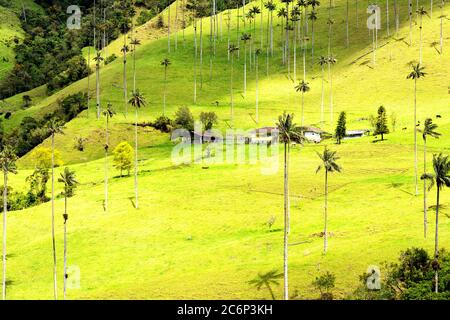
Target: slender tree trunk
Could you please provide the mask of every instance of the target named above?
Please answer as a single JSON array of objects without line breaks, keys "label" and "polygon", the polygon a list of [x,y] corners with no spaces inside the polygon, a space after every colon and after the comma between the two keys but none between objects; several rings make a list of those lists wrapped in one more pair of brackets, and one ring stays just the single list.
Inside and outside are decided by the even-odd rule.
[{"label": "slender tree trunk", "polygon": [[328,66],[329,70],[329,74],[330,90],[330,122],[332,125],[333,121],[333,80],[331,70],[331,63],[329,63]]},{"label": "slender tree trunk", "polygon": [[274,39],[273,16],[273,11],[271,11],[270,14],[270,47],[271,55],[273,58],[274,50],[274,44],[273,46]]},{"label": "slender tree trunk", "polygon": [[285,33],[286,37],[285,42],[285,60],[287,64],[287,71],[289,78],[290,76],[290,57],[289,38],[289,4],[287,1],[286,6],[287,15],[286,20],[286,28]]},{"label": "slender tree trunk", "polygon": [[194,105],[196,104],[197,100],[197,58],[198,54],[197,35],[197,21],[194,17],[194,48],[195,46],[194,52],[195,50],[194,59],[194,101]]},{"label": "slender tree trunk", "polygon": [[100,117],[100,61],[97,61],[96,68],[96,93],[97,103],[96,101],[97,109],[97,121]]},{"label": "slender tree trunk", "polygon": [[[428,237],[427,236],[427,192],[426,179],[422,179],[424,180],[424,224],[424,238]],[[425,137],[424,139],[424,174],[426,174],[427,170],[426,159],[427,161],[427,150],[426,143],[427,141]]]},{"label": "slender tree trunk", "polygon": [[274,293],[270,285],[266,282],[265,284],[271,295],[272,299],[272,300],[276,300]]},{"label": "slender tree trunk", "polygon": [[228,61],[230,61],[230,49],[229,51],[230,45],[230,32],[231,18],[231,14],[229,9],[228,11],[228,15],[227,32],[227,49]]},{"label": "slender tree trunk", "polygon": [[134,177],[135,197],[135,208],[137,209],[139,208],[138,203],[138,109],[136,105],[135,110],[135,155],[134,164],[135,168]]},{"label": "slender tree trunk", "polygon": [[54,210],[55,212],[54,204],[54,200],[55,196],[54,191],[54,150],[55,150],[54,145],[54,133],[52,133],[51,140],[52,147],[51,166],[51,176],[52,174],[51,182],[52,194],[51,198],[52,220],[52,237],[53,259],[53,275],[54,295],[54,299],[57,300],[57,269],[56,252],[55,229],[55,221]]},{"label": "slender tree trunk", "polygon": [[7,202],[8,190],[7,192],[8,185],[8,181],[7,172],[4,167],[4,179],[3,202],[3,230],[2,261],[3,267],[2,272],[3,270],[2,277],[2,299],[6,301],[6,254],[7,250],[6,246],[7,240]]},{"label": "slender tree trunk", "polygon": [[303,128],[304,124],[304,91],[302,91],[302,102],[301,117],[301,125]]},{"label": "slender tree trunk", "polygon": [[164,81],[164,91],[163,108],[163,116],[165,115],[166,105],[166,101],[167,85],[167,66],[165,66]]},{"label": "slender tree trunk", "polygon": [[264,29],[263,20],[264,14],[264,4],[263,0],[260,0],[261,13],[260,14],[260,49],[263,50],[264,34],[263,36]]},{"label": "slender tree trunk", "polygon": [[244,74],[244,97],[246,96],[247,80],[247,41],[244,41]]},{"label": "slender tree trunk", "polygon": [[389,18],[390,20],[389,13],[389,2],[390,1],[386,0],[386,13],[387,19],[386,17],[387,30],[387,34],[389,38],[390,35],[390,22]]},{"label": "slender tree trunk", "polygon": [[293,69],[294,81],[298,80],[297,79],[297,28],[294,27],[294,42],[293,47],[294,52]]},{"label": "slender tree trunk", "polygon": [[[440,190],[438,185],[437,187],[437,196],[436,215],[435,235],[435,258],[437,262],[439,257],[438,246],[438,229],[439,217],[440,197]],[[438,271],[436,268],[435,275],[435,293],[438,293],[439,287],[439,282]]]},{"label": "slender tree trunk", "polygon": [[327,252],[328,244],[328,224],[327,226],[328,220],[328,171],[329,170],[325,169],[325,196],[324,215],[324,222],[325,220],[324,227],[324,254],[328,253]]},{"label": "slender tree trunk", "polygon": [[419,194],[418,189],[418,165],[417,144],[417,95],[417,79],[415,79],[414,98],[414,124],[413,128],[414,132],[414,145],[415,165],[415,193],[416,197]]},{"label": "slender tree trunk", "polygon": [[233,123],[234,115],[234,110],[233,91],[233,81],[234,57],[234,52],[232,52],[231,55],[231,65],[230,84],[230,103],[231,111],[230,109],[231,120]]},{"label": "slender tree trunk", "polygon": [[90,65],[91,58],[90,57],[91,46],[89,44],[88,49],[88,68],[87,85],[87,118],[89,118],[90,104],[90,74],[91,70]]},{"label": "slender tree trunk", "polygon": [[360,27],[359,26],[359,20],[358,5],[358,0],[356,0],[356,9],[355,7],[356,11],[356,28]]},{"label": "slender tree trunk", "polygon": [[443,52],[443,27],[444,11],[444,7],[445,3],[444,0],[442,0],[441,5],[441,9],[440,26],[440,53],[442,56]]},{"label": "slender tree trunk", "polygon": [[312,39],[311,55],[312,61],[311,60],[311,65],[314,65],[314,53],[315,37],[314,24],[314,20],[312,20],[311,23]]},{"label": "slender tree trunk", "polygon": [[203,87],[203,19],[200,19],[200,89],[204,88]]},{"label": "slender tree trunk", "polygon": [[412,8],[412,4],[411,0],[408,0],[409,19],[410,33],[410,46],[412,46],[412,13],[413,15]]},{"label": "slender tree trunk", "polygon": [[125,113],[125,117],[127,117],[128,104],[128,100],[127,95],[128,95],[127,90],[127,67],[126,69],[127,64],[127,60],[126,53],[127,55],[126,48],[126,32],[124,32],[124,39],[123,58],[123,65],[124,63],[123,70],[123,75],[124,95]]},{"label": "slender tree trunk", "polygon": [[324,105],[325,89],[324,82],[325,78],[325,74],[324,65],[322,65],[322,85],[321,102],[321,122],[324,123]]},{"label": "slender tree trunk", "polygon": [[170,55],[171,51],[171,26],[171,7],[169,3],[168,10],[168,52]]},{"label": "slender tree trunk", "polygon": [[346,46],[348,49],[349,45],[349,1],[347,0],[346,3]]},{"label": "slender tree trunk", "polygon": [[423,17],[424,16],[420,15],[420,39],[419,50],[420,54],[419,63],[422,64],[422,31],[423,25],[422,23]]},{"label": "slender tree trunk", "polygon": [[[65,218],[64,223],[64,277],[63,281],[64,287],[64,300],[66,300],[67,280],[67,221]],[[65,191],[65,208],[64,213],[65,213],[64,217],[67,217],[67,188]]]},{"label": "slender tree trunk", "polygon": [[175,51],[177,51],[178,47],[178,0],[175,0]]},{"label": "slender tree trunk", "polygon": [[255,63],[256,73],[255,77],[256,89],[256,98],[255,96],[256,102],[256,123],[259,124],[259,86],[258,80],[259,82],[259,57],[257,54],[255,57]]},{"label": "slender tree trunk", "polygon": [[288,285],[288,245],[289,223],[289,182],[288,178],[289,174],[288,175],[289,163],[289,147],[288,143],[285,143],[284,150],[284,224],[285,222],[284,231],[284,300],[289,300]]},{"label": "slender tree trunk", "polygon": [[106,118],[106,139],[105,144],[106,142],[105,149],[105,201],[104,199],[105,203],[104,208],[105,212],[108,212],[108,157],[109,137],[109,116],[107,113]]}]

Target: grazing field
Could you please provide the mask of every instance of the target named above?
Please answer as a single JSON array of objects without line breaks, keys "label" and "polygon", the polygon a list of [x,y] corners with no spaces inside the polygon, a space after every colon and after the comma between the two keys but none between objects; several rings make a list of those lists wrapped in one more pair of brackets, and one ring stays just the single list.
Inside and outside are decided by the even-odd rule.
[{"label": "grazing field", "polygon": [[[281,145],[277,174],[263,175],[259,164],[175,165],[170,158],[174,145],[169,135],[149,128],[139,128],[139,174],[140,208],[133,208],[133,176],[120,178],[109,158],[109,212],[103,211],[105,120],[95,120],[95,76],[91,76],[91,102],[89,112],[85,111],[67,125],[63,135],[56,135],[55,143],[65,165],[75,170],[79,186],[74,197],[69,199],[68,246],[69,265],[79,266],[81,273],[81,288],[68,291],[68,299],[271,299],[267,290],[258,291],[247,283],[259,273],[283,268],[283,157]],[[350,46],[346,48],[346,1],[335,0],[332,51],[338,62],[333,68],[333,113],[330,112],[328,75],[325,71],[325,123],[320,122],[322,72],[317,62],[320,55],[327,55],[328,32],[326,3],[320,7],[315,25],[315,61],[308,50],[306,79],[312,90],[305,94],[305,124],[317,126],[333,134],[340,111],[346,111],[348,130],[372,129],[369,119],[382,104],[397,123],[383,142],[372,136],[344,141],[340,146],[332,139],[319,144],[297,145],[291,149],[290,174],[291,227],[289,254],[290,295],[296,298],[319,298],[311,282],[323,272],[330,271],[336,275],[336,298],[347,298],[359,284],[359,277],[369,266],[396,259],[401,250],[415,246],[433,251],[435,189],[429,193],[429,238],[423,239],[423,197],[414,195],[414,81],[405,79],[419,59],[419,29],[414,18],[412,47],[408,44],[409,30],[406,2],[401,0],[400,26],[398,35],[391,15],[391,36],[387,37],[385,20],[379,33],[376,66],[372,65],[372,38],[365,25],[367,17],[364,6],[360,7],[358,29],[353,6],[349,15]],[[167,54],[167,37],[160,31],[153,35],[152,21],[134,31],[142,41],[136,52],[137,86],[147,99],[149,105],[139,110],[139,121],[151,121],[163,113],[164,69],[159,62],[169,56],[167,100],[166,114],[172,119],[179,106],[188,106],[197,119],[201,111],[214,111],[220,120],[216,128],[224,131],[230,126],[230,64],[227,58],[227,31],[224,12],[224,26],[219,39],[210,77],[209,18],[204,19],[204,66],[198,65],[197,104],[193,102],[194,83],[194,34],[192,26],[187,28],[185,45],[180,31],[176,51],[172,34],[172,52]],[[8,217],[8,299],[53,299],[51,223],[51,204],[47,204],[10,213]],[[302,53],[299,49],[297,79],[289,79],[281,62],[281,20],[275,18],[275,52],[267,76],[265,51],[260,57],[259,86],[259,124],[255,123],[256,70],[248,65],[247,94],[243,95],[243,46],[234,66],[234,128],[246,129],[274,125],[283,111],[295,113],[295,123],[300,124],[301,96],[294,88],[303,77]],[[418,81],[418,121],[433,118],[442,137],[427,141],[429,168],[433,153],[450,153],[450,34],[444,34],[444,51],[440,55],[432,43],[439,40],[440,22],[437,12],[432,19],[425,16],[423,30],[423,63],[427,76]],[[114,148],[120,141],[134,142],[134,111],[130,105],[126,118],[122,90],[122,60],[120,54],[121,38],[110,44],[109,51],[120,56],[115,62],[100,68],[102,107],[111,102],[118,114],[111,119],[110,145]],[[12,131],[26,116],[37,117],[45,115],[64,97],[88,89],[84,79],[47,98],[43,87],[30,92],[35,104],[26,110],[20,109],[21,95],[6,99],[12,118],[2,121],[6,131]],[[324,172],[316,172],[324,145],[337,152],[343,171],[329,176],[329,252],[323,256]],[[441,193],[440,245],[448,250],[450,237],[450,190]],[[56,204],[58,287],[62,291],[63,197],[58,197]],[[19,174],[10,176],[12,189],[25,191],[28,187],[25,181],[35,167],[29,153],[18,161]],[[88,139],[84,153],[74,150],[74,139],[80,136]],[[236,42],[236,12],[232,9],[231,42]],[[128,87],[132,88],[132,56],[128,56]],[[423,167],[422,139],[419,134],[419,173]],[[276,297],[282,299],[282,286],[274,288]],[[255,46],[259,44],[259,22],[257,18]],[[450,22],[445,18],[445,30],[449,29]],[[377,1],[385,11],[385,1]],[[266,223],[275,218],[272,228]],[[260,4],[255,0],[246,7]],[[42,144],[50,148],[49,139]],[[57,178],[64,166],[56,170]],[[430,1],[420,1],[427,7]],[[56,192],[63,191],[59,183]],[[450,14],[448,4],[444,13]]]}]

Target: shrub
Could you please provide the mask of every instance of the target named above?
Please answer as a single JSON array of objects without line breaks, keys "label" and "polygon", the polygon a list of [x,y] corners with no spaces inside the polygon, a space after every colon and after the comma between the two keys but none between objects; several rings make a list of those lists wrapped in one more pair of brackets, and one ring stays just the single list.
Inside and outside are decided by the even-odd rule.
[{"label": "shrub", "polygon": [[313,280],[313,286],[319,290],[321,294],[321,299],[324,300],[331,300],[333,299],[333,295],[331,291],[335,286],[335,275],[327,271],[326,273],[318,277],[317,276],[314,282]]},{"label": "shrub", "polygon": [[107,65],[111,63],[117,59],[118,58],[116,54],[112,54],[112,55],[106,58],[104,63],[106,64],[104,65]]},{"label": "shrub", "polygon": [[174,125],[172,120],[165,116],[160,116],[153,122],[150,125],[154,128],[161,131],[162,132],[168,133],[172,131]]},{"label": "shrub", "polygon": [[191,132],[195,131],[194,130],[194,118],[189,108],[187,107],[180,107],[177,111],[175,115],[175,123],[179,128],[183,128]]},{"label": "shrub", "polygon": [[133,157],[134,159],[133,152],[134,150],[128,142],[124,141],[124,142],[119,143],[113,152],[114,158],[113,163],[114,161],[114,167],[118,170],[120,171],[120,176],[123,177],[123,171],[127,171],[127,175],[129,175],[132,167]]},{"label": "shrub", "polygon": [[213,112],[201,112],[200,117],[200,121],[202,122],[205,131],[210,130],[212,129],[213,125],[217,124],[218,120],[218,119],[217,115]]}]

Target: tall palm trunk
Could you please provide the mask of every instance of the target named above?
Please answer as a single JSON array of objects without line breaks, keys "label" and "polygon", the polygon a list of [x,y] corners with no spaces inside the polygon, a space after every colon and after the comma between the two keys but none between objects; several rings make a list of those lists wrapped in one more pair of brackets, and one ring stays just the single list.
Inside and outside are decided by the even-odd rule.
[{"label": "tall palm trunk", "polygon": [[168,9],[168,52],[170,55],[171,51],[171,6],[169,2]]},{"label": "tall palm trunk", "polygon": [[423,20],[423,15],[420,15],[420,27],[419,25],[420,32],[419,49],[419,53],[420,55],[419,59],[419,63],[422,64],[422,36],[423,22],[422,24]]},{"label": "tall palm trunk", "polygon": [[304,122],[304,92],[302,89],[302,102],[301,117],[301,125],[303,128]]},{"label": "tall palm trunk", "polygon": [[349,45],[349,1],[347,0],[346,3],[346,46],[348,49]]},{"label": "tall palm trunk", "polygon": [[314,52],[315,38],[314,21],[313,19],[311,22],[312,41],[311,44],[312,44],[311,51],[311,56],[312,60],[311,61],[311,65],[314,65]]},{"label": "tall palm trunk", "polygon": [[2,299],[5,300],[6,298],[6,255],[7,231],[7,198],[8,192],[7,194],[8,182],[7,172],[5,169],[3,173],[4,175],[4,179],[3,202],[3,234],[2,249],[3,247],[2,254],[2,263],[3,267],[2,280]]},{"label": "tall palm trunk", "polygon": [[126,32],[124,32],[124,38],[123,57],[123,83],[124,89],[123,87],[124,92],[124,96],[125,112],[125,117],[127,117],[128,104],[128,100],[127,95],[128,95],[127,90],[127,70],[126,65],[127,67],[127,62],[126,53],[127,55],[126,48]]},{"label": "tall palm trunk", "polygon": [[104,167],[105,173],[105,193],[104,208],[105,212],[108,212],[108,157],[109,137],[109,116],[107,113],[106,118],[106,139],[105,144],[106,142],[105,149],[105,165],[104,163],[105,169]]},{"label": "tall palm trunk", "polygon": [[414,147],[415,167],[415,193],[416,197],[419,194],[418,189],[418,168],[417,139],[417,79],[415,79],[414,86],[414,124],[413,128],[414,132]]},{"label": "tall palm trunk", "polygon": [[63,290],[64,300],[66,300],[67,280],[67,217],[68,219],[67,210],[67,190],[66,188],[65,195],[65,200],[64,219],[64,268]]},{"label": "tall palm trunk", "polygon": [[408,0],[408,6],[409,20],[410,36],[410,46],[412,46],[412,16],[413,12],[412,9],[412,4],[411,0]]},{"label": "tall palm trunk", "polygon": [[233,123],[234,115],[234,109],[233,90],[233,82],[234,64],[234,52],[232,52],[231,55],[231,63],[230,86],[230,112],[231,120]]},{"label": "tall palm trunk", "polygon": [[100,61],[97,61],[96,66],[96,103],[97,117],[97,121],[100,117],[100,107],[101,109],[100,102]]},{"label": "tall palm trunk", "polygon": [[330,92],[330,122],[332,125],[333,121],[333,81],[331,69],[331,63],[328,64],[329,74]]},{"label": "tall palm trunk", "polygon": [[[427,236],[427,208],[428,210],[427,203],[427,192],[426,179],[424,179],[424,189],[423,187],[424,193],[424,238],[428,237]],[[425,136],[424,137],[424,174],[426,174],[427,170],[426,162],[427,158],[427,145],[426,147],[427,140]]]},{"label": "tall palm trunk", "polygon": [[328,253],[327,252],[328,244],[328,171],[329,170],[325,169],[325,195],[324,214],[324,254]]},{"label": "tall palm trunk", "polygon": [[179,17],[178,10],[178,0],[175,0],[175,51],[177,51],[178,47],[178,21]]},{"label": "tall palm trunk", "polygon": [[325,81],[325,71],[323,63],[322,65],[322,82],[321,99],[321,121],[323,124],[324,120],[324,107],[325,89],[324,83]]},{"label": "tall palm trunk", "polygon": [[273,57],[274,52],[274,48],[273,44],[274,40],[273,16],[273,11],[271,11],[270,14],[270,46],[271,56]]},{"label": "tall palm trunk", "polygon": [[263,0],[260,0],[260,6],[261,10],[260,17],[260,49],[263,50],[264,34],[263,36],[264,28],[263,22],[264,12],[264,4]]},{"label": "tall palm trunk", "polygon": [[197,21],[194,17],[194,52],[195,50],[194,57],[194,100],[194,104],[196,104],[197,100],[197,61],[198,53],[197,34]]},{"label": "tall palm trunk", "polygon": [[244,94],[243,92],[245,98],[246,95],[247,83],[247,41],[244,41]]},{"label": "tall palm trunk", "polygon": [[389,38],[390,35],[390,22],[389,17],[390,19],[389,14],[389,2],[390,1],[386,0],[386,13],[387,19],[386,17],[387,30],[387,34]]},{"label": "tall palm trunk", "polygon": [[444,10],[444,0],[442,0],[441,7],[440,27],[440,53],[442,56],[443,52],[443,28]]},{"label": "tall palm trunk", "polygon": [[90,104],[90,75],[91,71],[90,64],[91,59],[90,57],[91,47],[89,44],[88,49],[88,68],[87,85],[87,118],[89,118]]},{"label": "tall palm trunk", "polygon": [[294,27],[294,43],[293,47],[294,49],[293,68],[294,81],[296,81],[297,77],[297,28]]},{"label": "tall palm trunk", "polygon": [[165,66],[164,79],[164,90],[163,107],[163,117],[165,114],[166,106],[166,102],[167,86],[167,66]]},{"label": "tall palm trunk", "polygon": [[231,22],[231,13],[229,9],[228,11],[228,15],[227,32],[227,49],[228,61],[230,61],[230,50],[229,50],[231,42],[230,34]]},{"label": "tall palm trunk", "polygon": [[289,167],[289,144],[285,142],[284,147],[284,225],[284,284],[284,300],[289,300],[288,285],[288,236],[290,227],[289,216],[290,207],[289,198],[289,171],[288,173]]},{"label": "tall palm trunk", "polygon": [[137,209],[139,208],[138,203],[138,109],[139,108],[135,107],[135,152],[134,166],[135,168],[134,173],[134,177],[135,197],[135,208]]},{"label": "tall palm trunk", "polygon": [[[438,185],[437,190],[437,196],[436,215],[435,235],[435,258],[437,262],[439,256],[438,247],[438,229],[439,217],[440,197],[440,189]],[[438,293],[439,283],[438,269],[436,269],[435,274],[435,293]]]},{"label": "tall palm trunk", "polygon": [[54,133],[52,133],[51,138],[52,149],[51,162],[51,176],[52,174],[51,182],[52,194],[51,198],[52,222],[52,237],[53,259],[53,275],[54,295],[54,299],[57,300],[57,269],[56,252],[55,229],[55,218],[54,211],[55,213],[54,202],[54,197],[55,199],[54,190],[54,154],[54,149],[55,151],[54,144]]},{"label": "tall palm trunk", "polygon": [[289,78],[290,76],[290,58],[289,37],[289,2],[287,2],[286,5],[286,10],[287,14],[286,18],[285,43],[285,60],[287,64],[287,71]]},{"label": "tall palm trunk", "polygon": [[204,88],[203,87],[203,19],[200,19],[200,89]]},{"label": "tall palm trunk", "polygon": [[256,93],[256,98],[255,96],[256,102],[256,122],[258,125],[259,121],[259,81],[259,57],[258,53],[255,57],[255,63],[256,73],[255,77]]}]

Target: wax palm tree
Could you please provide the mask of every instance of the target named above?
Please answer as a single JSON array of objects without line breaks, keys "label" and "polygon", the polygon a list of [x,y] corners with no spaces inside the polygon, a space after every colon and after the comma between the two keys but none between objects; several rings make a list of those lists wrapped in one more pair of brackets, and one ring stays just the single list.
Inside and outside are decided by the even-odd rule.
[{"label": "wax palm tree", "polygon": [[411,67],[413,68],[412,72],[407,76],[407,79],[411,79],[414,80],[414,124],[413,128],[414,132],[414,144],[415,164],[415,194],[417,197],[418,193],[418,166],[417,143],[417,80],[426,76],[426,74],[423,69],[426,69],[419,64],[416,65]]},{"label": "wax palm tree", "polygon": [[279,132],[280,141],[284,144],[284,300],[289,300],[288,281],[288,237],[290,230],[290,211],[289,188],[289,168],[290,146],[293,141],[302,141],[302,137],[297,127],[293,121],[294,115],[284,113],[279,118],[277,125]]},{"label": "wax palm tree", "polygon": [[420,40],[419,44],[420,56],[419,63],[422,64],[422,39],[423,21],[423,16],[426,15],[427,15],[427,11],[425,10],[423,6],[417,10],[417,12],[420,18],[420,23],[419,27],[420,31]]},{"label": "wax palm tree", "polygon": [[101,108],[100,101],[100,64],[104,59],[101,54],[101,52],[97,52],[96,57],[95,55],[94,60],[96,63],[96,98],[97,102],[96,103],[97,115],[97,119],[101,118],[100,117],[100,112]]},{"label": "wax palm tree", "polygon": [[168,39],[168,54],[172,53],[171,52],[171,4],[169,1],[168,6]]},{"label": "wax palm tree", "polygon": [[317,12],[313,10],[309,13],[308,18],[311,22],[311,31],[312,35],[311,50],[312,62],[314,65],[314,50],[315,36],[314,23],[317,19]]},{"label": "wax palm tree", "polygon": [[[288,64],[288,69],[290,68],[290,62],[289,39],[289,32],[290,28],[289,23],[289,16],[290,18],[289,11],[289,7],[292,0],[281,0],[282,3],[285,3],[286,7],[286,19],[285,38],[284,53],[285,57],[284,61]],[[290,74],[289,70],[288,70],[288,74]]]},{"label": "wax palm tree", "polygon": [[132,45],[133,49],[133,91],[136,91],[136,52],[137,46],[141,44],[140,40],[139,40],[135,38],[129,43]]},{"label": "wax palm tree", "polygon": [[301,115],[302,113],[301,120],[301,125],[303,128],[304,122],[304,95],[305,93],[310,91],[310,88],[309,83],[305,82],[305,80],[302,80],[295,88],[297,92],[301,92],[302,96],[302,102]]},{"label": "wax palm tree", "polygon": [[318,63],[321,67],[322,71],[322,85],[321,104],[321,121],[323,124],[324,120],[324,103],[325,89],[324,85],[325,79],[325,65],[328,65],[328,60],[326,57],[322,56],[321,56]]},{"label": "wax palm tree", "polygon": [[17,174],[16,163],[17,157],[14,150],[9,145],[5,145],[0,153],[0,166],[3,173],[4,178],[3,191],[3,230],[2,253],[2,263],[3,267],[2,272],[2,299],[5,300],[6,298],[6,254],[7,250],[6,246],[7,240],[7,223],[8,201],[8,174],[10,173]]},{"label": "wax palm tree", "polygon": [[52,237],[53,257],[54,269],[53,267],[54,285],[54,299],[57,300],[57,270],[56,253],[55,230],[55,210],[54,206],[55,192],[54,175],[55,161],[54,157],[55,151],[55,136],[58,134],[63,134],[64,126],[61,120],[53,118],[47,124],[47,129],[51,136],[52,159],[51,160],[51,181],[52,195],[51,199],[52,221]]},{"label": "wax palm tree", "polygon": [[68,198],[73,195],[73,190],[78,183],[75,176],[75,172],[66,167],[63,173],[61,173],[58,182],[62,183],[64,187],[64,191],[63,193],[65,202],[63,218],[64,220],[64,279],[63,286],[64,300],[66,299],[67,279],[68,278],[67,271],[67,222],[69,217],[67,207],[68,202]]},{"label": "wax palm tree", "polygon": [[436,185],[437,191],[436,212],[435,235],[435,260],[433,264],[435,271],[435,292],[438,293],[439,283],[438,271],[439,269],[439,252],[438,248],[439,224],[440,195],[440,192],[446,187],[450,187],[450,159],[448,156],[444,156],[442,153],[438,155],[436,153],[433,157],[433,164],[434,174],[425,174],[423,178],[430,181],[429,191]]},{"label": "wax palm tree", "polygon": [[246,96],[247,82],[247,42],[251,40],[252,38],[251,34],[244,33],[241,37],[241,39],[244,43],[244,97]]},{"label": "wax palm tree", "polygon": [[127,116],[128,104],[128,99],[127,94],[128,96],[127,87],[127,57],[127,52],[129,52],[129,47],[130,46],[126,45],[126,35],[124,35],[124,45],[121,50],[123,54],[123,83],[125,110],[125,117]]},{"label": "wax palm tree", "polygon": [[434,138],[438,138],[441,134],[435,131],[439,127],[433,122],[431,118],[426,119],[422,130],[417,130],[422,133],[424,144],[424,172],[421,178],[424,180],[424,238],[428,237],[427,236],[427,187],[426,183],[427,171],[427,137],[429,136]]},{"label": "wax palm tree", "polygon": [[166,103],[167,84],[167,72],[168,68],[171,64],[171,61],[167,58],[166,58],[160,62],[161,66],[164,66],[164,90],[163,109],[163,115],[165,115]]},{"label": "wax palm tree", "polygon": [[105,153],[105,190],[104,207],[104,211],[108,213],[108,162],[109,140],[109,122],[110,120],[116,113],[111,104],[109,102],[106,109],[106,110],[103,111],[103,115],[104,115],[106,120],[105,133],[105,147],[104,145]]},{"label": "wax palm tree", "polygon": [[229,51],[231,55],[231,59],[230,78],[230,109],[231,121],[233,121],[234,117],[234,109],[233,90],[233,85],[234,65],[234,61],[235,53],[239,51],[239,49],[236,45],[232,44],[229,47]]},{"label": "wax palm tree", "polygon": [[[281,19],[281,40],[283,37],[283,35],[287,26],[284,26],[284,23],[287,18],[288,14],[285,8],[280,8],[277,13],[277,17]],[[284,64],[286,59],[285,50],[285,45],[286,44],[282,43],[282,59]]]},{"label": "wax palm tree", "polygon": [[294,52],[294,57],[293,66],[294,70],[293,74],[295,82],[297,78],[297,48],[298,26],[300,25],[300,18],[302,13],[298,7],[294,7],[291,12],[291,19],[294,29],[294,42],[293,40],[294,46],[293,44]]},{"label": "wax palm tree", "polygon": [[323,163],[317,168],[316,173],[317,173],[324,168],[325,174],[325,193],[324,216],[324,254],[328,253],[327,252],[328,244],[328,177],[329,173],[337,172],[340,173],[342,169],[337,163],[340,158],[337,156],[335,151],[331,151],[326,146],[323,154],[316,153]]},{"label": "wax palm tree", "polygon": [[333,123],[333,79],[331,69],[331,67],[337,63],[337,59],[332,55],[328,57],[328,68],[329,76],[330,94],[330,123]]},{"label": "wax palm tree", "polygon": [[270,63],[269,52],[271,57],[272,55],[273,57],[273,13],[276,9],[276,4],[271,0],[265,3],[265,7],[269,13],[268,14],[267,42],[266,47],[266,70],[267,76],[269,75]]},{"label": "wax palm tree", "polygon": [[138,88],[132,93],[132,97],[129,102],[135,109],[135,148],[134,171],[134,177],[135,199],[135,208],[137,209],[139,208],[138,203],[138,109],[146,105],[146,100],[144,96],[140,92]]},{"label": "wax palm tree", "polygon": [[256,122],[258,125],[259,121],[259,57],[261,53],[261,49],[256,49],[255,54],[255,73],[256,97],[255,96],[256,104]]},{"label": "wax palm tree", "polygon": [[279,279],[283,278],[283,273],[279,273],[277,270],[273,270],[266,273],[258,273],[258,276],[254,279],[248,282],[252,285],[259,291],[262,287],[266,287],[270,294],[272,298],[272,300],[276,300],[272,287],[272,285],[274,285],[278,286],[279,284],[278,278]]}]

